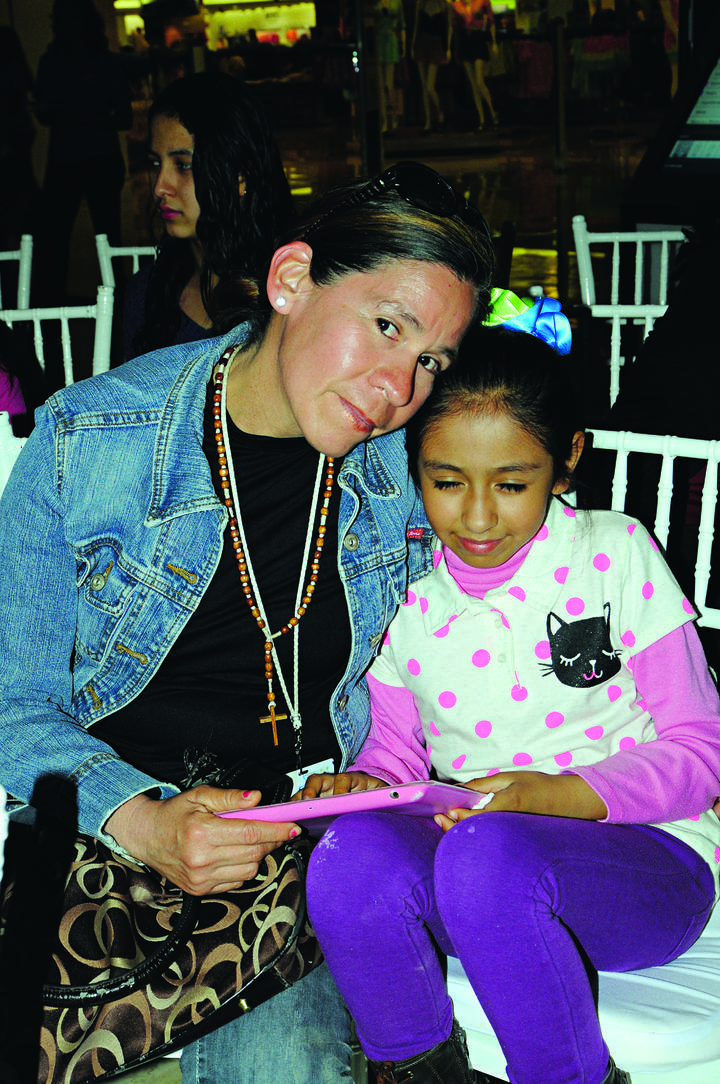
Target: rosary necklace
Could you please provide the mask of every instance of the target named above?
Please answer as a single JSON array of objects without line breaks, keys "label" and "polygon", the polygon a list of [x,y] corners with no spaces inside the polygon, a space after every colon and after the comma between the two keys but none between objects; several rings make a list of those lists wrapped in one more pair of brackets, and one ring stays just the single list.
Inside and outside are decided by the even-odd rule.
[{"label": "rosary necklace", "polygon": [[[293,616],[273,634],[270,630],[249,554],[240,508],[227,424],[227,382],[228,366],[238,348],[230,348],[222,356],[214,378],[213,413],[215,437],[218,450],[219,470],[224,503],[229,513],[229,529],[246,601],[264,639],[265,671],[267,686],[268,715],[260,715],[259,722],[271,724],[274,746],[278,745],[277,723],[289,717],[278,712],[273,682],[276,675],[287,705],[295,735],[295,751],[299,764],[302,745],[302,723],[299,706],[299,624],[313,598],[325,539],[327,519],[334,478],[334,457],[320,455],[315,483]],[[292,631],[294,638],[293,696],[291,700],[274,641]],[[323,498],[320,510],[315,546],[310,565],[310,574],[303,590],[321,489]],[[323,465],[325,469],[324,490],[322,485]]]}]

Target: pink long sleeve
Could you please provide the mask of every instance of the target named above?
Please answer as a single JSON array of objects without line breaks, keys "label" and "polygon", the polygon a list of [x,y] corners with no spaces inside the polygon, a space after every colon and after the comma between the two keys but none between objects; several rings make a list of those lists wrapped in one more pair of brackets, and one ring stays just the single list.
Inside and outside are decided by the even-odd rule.
[{"label": "pink long sleeve", "polygon": [[385,685],[369,674],[367,680],[370,693],[372,722],[369,734],[357,758],[348,770],[363,771],[394,784],[429,778],[430,762],[424,742],[421,725],[413,695],[407,688]]},{"label": "pink long sleeve", "polygon": [[639,653],[631,660],[636,686],[654,722],[658,739],[617,753],[595,764],[574,769],[607,804],[609,823],[662,823],[701,813],[712,807],[720,792],[720,705],[695,626],[688,622]]}]

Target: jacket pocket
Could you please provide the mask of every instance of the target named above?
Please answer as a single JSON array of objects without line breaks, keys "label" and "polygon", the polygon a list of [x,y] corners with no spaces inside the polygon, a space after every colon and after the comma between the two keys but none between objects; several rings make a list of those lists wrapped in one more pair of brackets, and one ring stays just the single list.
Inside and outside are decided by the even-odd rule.
[{"label": "jacket pocket", "polygon": [[103,540],[88,547],[78,555],[78,620],[75,647],[76,662],[83,658],[99,661],[104,654],[130,604],[133,592],[138,584],[137,577],[130,572],[123,560],[121,547],[114,541]]}]

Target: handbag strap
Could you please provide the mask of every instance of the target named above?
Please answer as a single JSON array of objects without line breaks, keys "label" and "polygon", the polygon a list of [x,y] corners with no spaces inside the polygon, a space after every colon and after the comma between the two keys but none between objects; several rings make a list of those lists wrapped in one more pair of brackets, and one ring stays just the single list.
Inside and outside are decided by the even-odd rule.
[{"label": "handbag strap", "polygon": [[51,1006],[93,1004],[126,994],[143,985],[158,971],[170,962],[178,947],[186,943],[196,924],[200,899],[183,892],[182,905],[176,922],[160,946],[140,963],[123,975],[111,980],[79,986],[68,986],[47,984],[43,986],[43,1004]]}]

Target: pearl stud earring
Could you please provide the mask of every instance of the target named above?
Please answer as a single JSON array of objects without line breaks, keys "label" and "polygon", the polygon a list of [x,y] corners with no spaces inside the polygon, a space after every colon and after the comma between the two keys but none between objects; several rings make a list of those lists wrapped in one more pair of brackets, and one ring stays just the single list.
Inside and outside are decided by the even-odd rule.
[{"label": "pearl stud earring", "polygon": [[283,295],[276,298],[275,306],[279,308],[284,308],[286,304],[286,299]]}]

